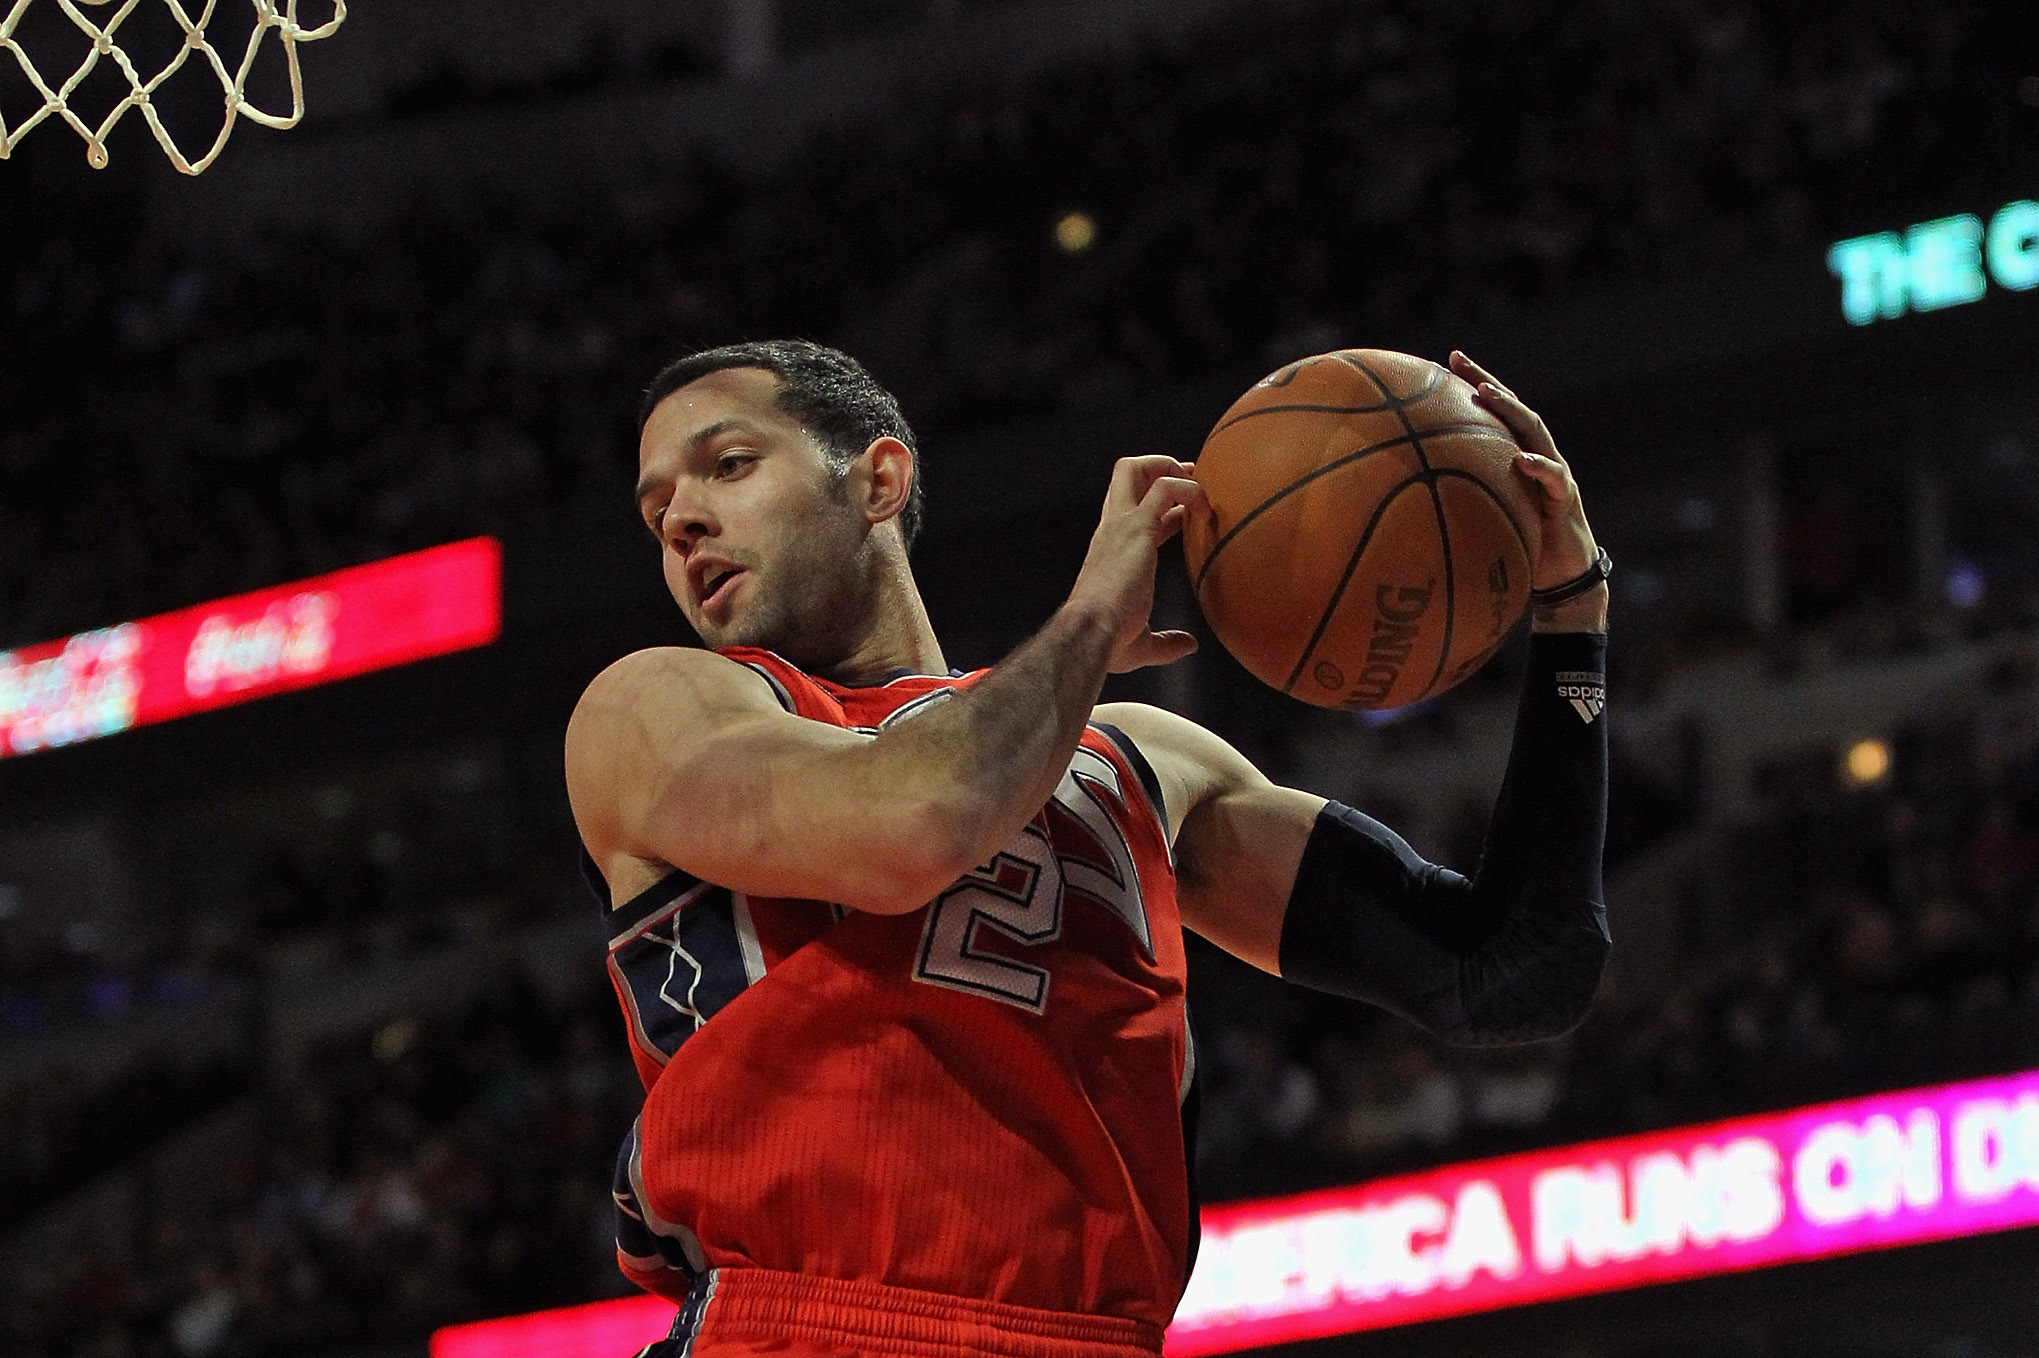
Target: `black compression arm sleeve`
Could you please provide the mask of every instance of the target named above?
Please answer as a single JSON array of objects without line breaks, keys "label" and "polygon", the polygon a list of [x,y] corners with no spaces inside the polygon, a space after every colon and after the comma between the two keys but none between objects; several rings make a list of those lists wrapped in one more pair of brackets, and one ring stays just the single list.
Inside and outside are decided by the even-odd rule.
[{"label": "black compression arm sleeve", "polygon": [[1591,1002],[1610,946],[1600,871],[1606,819],[1607,751],[1604,704],[1605,636],[1592,633],[1534,634],[1507,771],[1490,822],[1482,863],[1472,879],[1425,861],[1396,833],[1336,801],[1321,812],[1299,866],[1280,942],[1282,976],[1319,990],[1376,1003],[1455,1043],[1495,1045],[1554,1036],[1579,1023]]}]

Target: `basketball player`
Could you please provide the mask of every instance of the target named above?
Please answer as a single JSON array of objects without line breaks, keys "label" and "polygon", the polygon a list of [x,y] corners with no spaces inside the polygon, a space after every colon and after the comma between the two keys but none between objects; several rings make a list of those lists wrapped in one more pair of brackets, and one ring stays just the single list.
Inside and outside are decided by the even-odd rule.
[{"label": "basketball player", "polygon": [[674,363],[649,388],[641,424],[638,512],[659,543],[669,590],[709,649],[659,648],[624,657],[592,681],[566,733],[566,776],[593,886],[609,909],[610,966],[648,1098],[617,1160],[618,1258],[631,1279],[682,1304],[665,1354],[1123,1356],[1156,1354],[1195,1257],[1196,1209],[1189,1174],[1196,1060],[1185,1008],[1184,926],[1270,973],[1381,1005],[1454,1042],[1515,1042],[1564,1032],[1586,1012],[1608,947],[1600,884],[1606,726],[1557,691],[1601,682],[1606,575],[1574,484],[1540,419],[1461,354],[1451,362],[1528,448],[1518,464],[1542,499],[1541,595],[1515,743],[1480,870],[1471,880],[1425,862],[1392,832],[1350,808],[1273,784],[1218,737],[1165,710],[1097,701],[1106,675],[1183,658],[1194,639],[1149,627],[1157,554],[1189,515],[1209,512],[1189,465],[1161,455],[1120,460],[1070,597],[1035,636],[991,670],[950,671],[908,566],[921,503],[914,438],[893,400],[848,356],[803,342],[712,349]]}]

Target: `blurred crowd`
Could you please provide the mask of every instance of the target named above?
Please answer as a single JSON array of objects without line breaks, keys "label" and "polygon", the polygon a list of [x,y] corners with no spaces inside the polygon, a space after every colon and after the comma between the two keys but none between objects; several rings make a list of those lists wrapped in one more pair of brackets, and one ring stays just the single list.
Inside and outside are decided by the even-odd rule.
[{"label": "blurred crowd", "polygon": [[632,391],[677,348],[773,333],[810,334],[863,356],[925,429],[938,431],[1201,375],[1256,376],[1277,358],[1394,333],[1416,319],[1471,320],[1596,281],[1648,278],[1770,247],[1802,248],[2009,160],[2030,117],[1983,30],[1987,6],[1898,0],[1846,7],[1673,0],[1647,5],[1390,1],[1254,7],[1176,48],[907,97],[885,117],[823,137],[771,172],[700,156],[626,182],[596,182],[546,210],[447,166],[445,192],[358,236],[327,228],[260,231],[231,256],[144,237],[132,207],[42,214],[4,178],[11,242],[0,276],[5,379],[0,388],[0,646],[21,644],[471,533],[551,522],[593,485],[609,492],[627,458]]},{"label": "blurred crowd", "polygon": [[1582,1125],[1632,1126],[1724,1116],[1731,1113],[2039,1065],[2039,678],[2027,660],[2006,660],[1988,677],[1976,712],[1907,728],[1889,742],[1889,772],[1863,788],[1836,778],[1832,760],[1772,771],[1770,814],[1738,827],[1722,843],[1700,914],[1687,920],[1686,964],[1664,994],[1612,996],[1579,1038],[1567,1103]]},{"label": "blurred crowd", "polygon": [[99,1248],[74,1261],[63,1286],[34,1292],[12,1287],[0,1296],[0,1353],[186,1357],[373,1350],[376,1345],[410,1344],[444,1321],[574,1303],[630,1290],[614,1267],[609,1233],[609,1163],[641,1095],[600,973],[590,968],[590,992],[565,1004],[553,1002],[513,970],[494,978],[462,1013],[429,1021],[401,1015],[365,1033],[323,1044],[225,1109],[253,1129],[206,1169],[216,1181],[207,1213],[108,1219]]}]

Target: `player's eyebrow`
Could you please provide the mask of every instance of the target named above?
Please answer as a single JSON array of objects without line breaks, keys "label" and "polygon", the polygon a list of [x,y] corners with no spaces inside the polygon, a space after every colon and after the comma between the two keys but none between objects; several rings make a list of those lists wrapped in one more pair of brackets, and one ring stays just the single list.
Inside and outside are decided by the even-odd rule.
[{"label": "player's eyebrow", "polygon": [[[687,439],[688,452],[692,453],[725,434],[736,432],[756,434],[760,428],[750,421],[739,417],[731,417],[714,422],[697,431]],[[641,503],[648,494],[663,483],[663,478],[653,473],[648,473],[639,479],[634,492],[635,501]]]}]

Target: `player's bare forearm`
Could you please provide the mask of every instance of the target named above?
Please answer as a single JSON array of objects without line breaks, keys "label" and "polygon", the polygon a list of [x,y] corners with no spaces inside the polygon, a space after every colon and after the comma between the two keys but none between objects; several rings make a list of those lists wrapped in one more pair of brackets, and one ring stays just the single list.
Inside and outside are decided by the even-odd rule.
[{"label": "player's bare forearm", "polygon": [[824,899],[875,912],[900,913],[917,908],[1006,843],[1037,813],[1066,769],[1108,672],[1172,660],[1195,646],[1185,634],[1148,629],[1156,554],[1201,492],[1171,457],[1122,460],[1071,600],[1037,634],[976,684],[871,737],[787,714],[758,674],[724,656],[675,648],[637,653],[605,671],[584,696],[567,731],[567,772],[577,822],[598,862],[632,858],[667,865],[746,893]]},{"label": "player's bare forearm", "polygon": [[1042,631],[974,685],[871,737],[785,713],[765,681],[749,668],[713,653],[673,648],[628,656],[597,679],[575,713],[567,741],[568,784],[583,837],[604,867],[620,856],[668,865],[747,893],[824,899],[884,913],[916,909],[1012,836],[1044,803],[1072,755],[1106,672],[1113,637],[1108,623],[1081,609],[1065,607]]},{"label": "player's bare forearm", "polygon": [[911,862],[899,847],[919,839],[917,788],[896,789],[890,800],[874,800],[864,771],[871,738],[784,711],[769,684],[757,671],[710,651],[661,647],[624,657],[598,676],[579,702],[568,727],[565,752],[568,790],[580,835],[615,890],[634,859],[655,877],[672,867],[747,893],[813,895],[847,902],[890,893]]},{"label": "player's bare forearm", "polygon": [[1009,842],[1048,800],[1074,753],[1108,673],[1172,661],[1194,650],[1195,640],[1180,631],[1152,631],[1150,623],[1157,553],[1203,496],[1187,465],[1165,456],[1124,458],[1116,465],[1099,522],[1069,600],[1038,633],[965,693],[879,736],[871,754],[881,786],[897,779],[940,790],[926,814],[925,839],[940,856],[930,870],[934,882],[922,901]]},{"label": "player's bare forearm", "polygon": [[860,755],[871,766],[865,775],[878,787],[917,783],[936,790],[926,818],[927,847],[936,850],[921,903],[1009,842],[1047,801],[1073,756],[1105,678],[1114,640],[1111,619],[1072,603],[1059,610],[1039,632],[969,688],[923,714],[881,733]]},{"label": "player's bare forearm", "polygon": [[1102,514],[1069,600],[1039,633],[949,707],[948,722],[921,732],[928,757],[941,762],[949,787],[944,842],[962,854],[958,875],[1006,844],[1048,799],[1072,757],[1107,674],[1170,662],[1194,650],[1195,641],[1183,631],[1153,631],[1150,626],[1157,553],[1203,496],[1187,465],[1162,455],[1122,459],[1116,464]]}]

